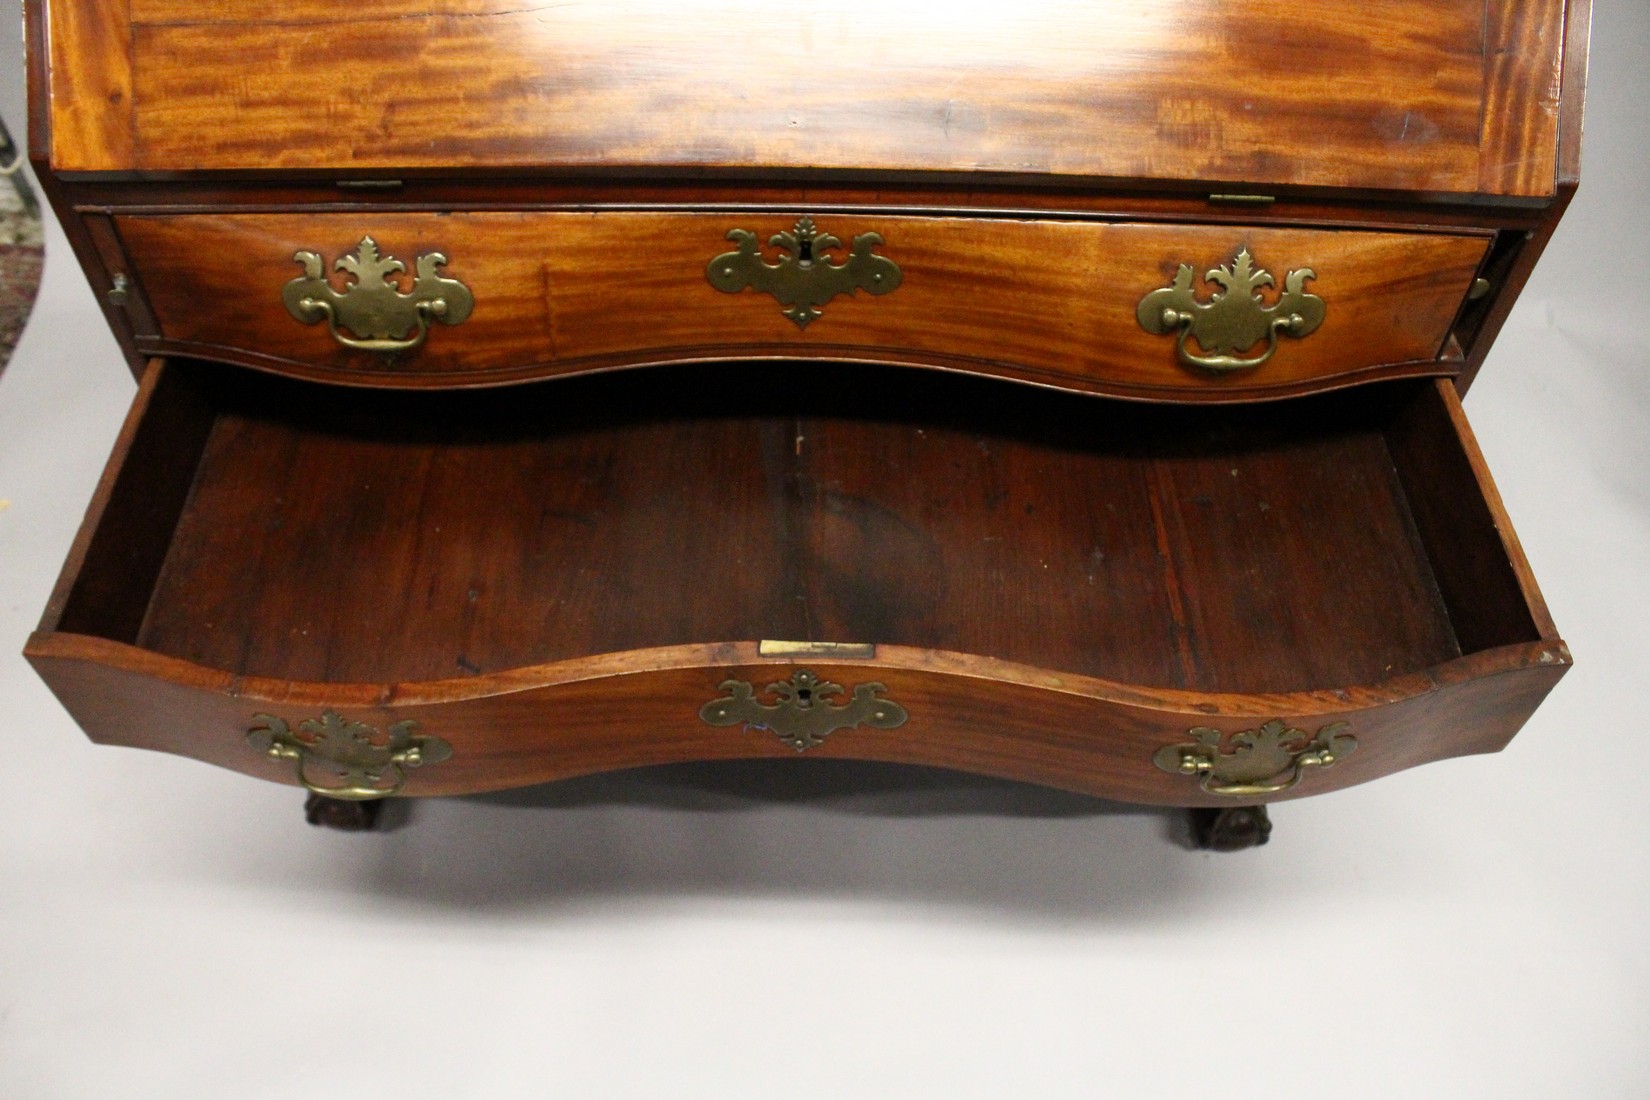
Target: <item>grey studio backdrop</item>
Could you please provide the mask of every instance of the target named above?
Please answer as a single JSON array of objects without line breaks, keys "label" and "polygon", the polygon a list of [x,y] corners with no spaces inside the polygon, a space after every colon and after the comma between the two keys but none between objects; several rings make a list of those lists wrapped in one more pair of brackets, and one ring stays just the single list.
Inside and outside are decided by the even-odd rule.
[{"label": "grey studio backdrop", "polygon": [[[0,1096],[7,1100],[382,1097],[991,1097],[1642,1097],[1650,1094],[1650,872],[1643,835],[1649,768],[1642,729],[1650,610],[1650,314],[1641,272],[1650,248],[1643,74],[1650,70],[1650,4],[1597,0],[1582,188],[1466,405],[1576,666],[1506,753],[1438,764],[1280,810],[1270,846],[1225,857],[1185,849],[1165,816],[1003,785],[883,770],[697,770],[585,780],[526,794],[420,803],[389,833],[355,837],[307,828],[295,792],[178,758],[90,745],[17,654],[43,606],[134,390],[90,293],[54,225],[37,313],[0,385],[0,892]],[[25,119],[20,43],[0,35],[0,111],[20,136]]]}]

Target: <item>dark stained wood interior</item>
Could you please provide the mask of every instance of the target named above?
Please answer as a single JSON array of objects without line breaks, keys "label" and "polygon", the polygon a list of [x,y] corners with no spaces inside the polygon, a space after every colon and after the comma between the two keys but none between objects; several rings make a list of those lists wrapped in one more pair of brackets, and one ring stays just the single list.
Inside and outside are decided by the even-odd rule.
[{"label": "dark stained wood interior", "polygon": [[[234,673],[316,681],[385,682],[451,678],[600,653],[678,644],[771,638],[895,644],[970,653],[1146,686],[1272,693],[1376,682],[1459,656],[1457,619],[1470,622],[1473,647],[1537,639],[1513,587],[1497,581],[1496,533],[1432,507],[1420,532],[1398,467],[1442,470],[1408,486],[1450,502],[1475,491],[1469,466],[1424,455],[1395,463],[1392,448],[1415,436],[1401,427],[1440,401],[1430,382],[1400,382],[1262,406],[1169,408],[1086,398],[928,371],[790,363],[664,368],[486,391],[390,394],[297,382],[184,361],[156,398],[209,399],[219,411],[194,472],[150,464],[145,485],[121,483],[116,494],[174,500],[173,516],[131,520],[140,542],[171,531],[164,565],[90,555],[59,630],[108,636]],[[1468,588],[1440,596],[1436,575],[1467,576],[1438,553],[1472,562],[1496,608],[1475,611]],[[139,628],[125,598],[97,604],[115,576],[149,605]]]},{"label": "dark stained wood interior", "polygon": [[100,516],[94,535],[88,542],[76,584],[53,597],[54,609],[61,599],[63,629],[123,638],[135,635],[144,621],[155,577],[172,549],[172,536],[217,417],[217,409],[185,372],[170,370],[146,376],[132,415],[141,412],[141,419],[131,420],[116,446],[117,470],[112,463],[92,504],[92,514]]},{"label": "dark stained wood interior", "polygon": [[[1522,638],[1528,632],[1557,635],[1541,600],[1527,601],[1520,581],[1534,588],[1534,580],[1521,560],[1508,569],[1508,554],[1502,538],[1518,545],[1485,469],[1481,487],[1474,466],[1482,461],[1467,430],[1441,402],[1413,402],[1400,409],[1388,429],[1399,478],[1409,498],[1413,519],[1433,554],[1435,576],[1465,652],[1497,645],[1506,637]],[[1541,619],[1531,625],[1532,605]]]}]

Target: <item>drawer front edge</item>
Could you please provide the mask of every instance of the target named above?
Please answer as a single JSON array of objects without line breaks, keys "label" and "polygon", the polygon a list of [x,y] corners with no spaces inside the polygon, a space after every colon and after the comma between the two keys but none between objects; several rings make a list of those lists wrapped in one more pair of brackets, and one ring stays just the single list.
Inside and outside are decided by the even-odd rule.
[{"label": "drawer front edge", "polygon": [[[37,633],[26,652],[38,671],[94,741],[175,752],[271,781],[297,782],[292,765],[270,760],[248,736],[276,719],[290,728],[331,715],[380,741],[399,725],[451,748],[451,758],[404,774],[407,795],[453,795],[531,785],[579,775],[672,762],[759,758],[837,758],[927,765],[1149,805],[1226,805],[1235,799],[1153,762],[1166,750],[1211,729],[1226,739],[1254,734],[1274,720],[1308,736],[1352,735],[1356,747],[1328,767],[1306,769],[1283,789],[1240,799],[1252,803],[1323,793],[1445,757],[1498,750],[1512,737],[1570,664],[1562,643],[1551,641],[1485,652],[1377,687],[1271,696],[1211,696],[1180,692],[1157,693],[1094,681],[1063,682],[1044,673],[958,655],[885,646],[873,660],[762,660],[754,643],[688,647],[591,659],[481,679],[422,685],[303,685],[238,678],[101,639]],[[766,719],[717,714],[716,705],[750,684],[757,704],[771,707],[780,697],[768,685],[798,682],[799,671],[843,691],[820,696],[825,705],[847,707],[855,696],[892,703],[903,720],[852,715],[810,742]]]}]

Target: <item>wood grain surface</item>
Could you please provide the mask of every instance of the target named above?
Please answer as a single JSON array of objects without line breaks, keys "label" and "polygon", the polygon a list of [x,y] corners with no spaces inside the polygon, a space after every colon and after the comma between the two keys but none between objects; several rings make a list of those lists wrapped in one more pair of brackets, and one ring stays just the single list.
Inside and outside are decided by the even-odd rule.
[{"label": "wood grain surface", "polygon": [[1525,196],[1551,195],[1557,107],[1548,90],[1561,64],[1562,0],[1398,0],[1351,7],[1337,0],[1258,0],[1236,5],[1167,0],[951,4],[945,7],[850,0],[776,7],[744,0],[522,5],[498,0],[455,0],[435,5],[386,0],[347,5],[300,0],[273,8],[243,0],[49,0],[53,63],[50,92],[66,119],[53,133],[52,162],[59,171],[269,169],[345,172],[373,168],[702,168],[988,172],[1024,176],[1233,181],[1268,186],[1344,187]]},{"label": "wood grain surface", "polygon": [[907,370],[757,364],[615,375],[494,392],[386,395],[246,378],[225,399],[150,601],[139,644],[237,673],[323,681],[421,681],[658,646],[768,637],[869,642],[951,650],[1132,683],[1231,691],[1284,691],[1372,681],[1435,664],[1459,653],[1423,547],[1418,545],[1369,394],[1234,410],[1146,409]]},{"label": "wood grain surface", "polygon": [[1486,103],[1481,134],[1480,189],[1490,193],[1550,193],[1557,182],[1558,138],[1564,66],[1562,50],[1553,48],[1565,41],[1567,0],[1525,0],[1517,5],[1486,5]]},{"label": "wood grain surface", "polygon": [[[802,331],[770,295],[718,292],[705,278],[708,260],[731,249],[728,230],[746,228],[763,240],[793,226],[797,216],[644,212],[488,212],[445,215],[384,211],[372,215],[268,214],[125,215],[115,220],[163,337],[139,346],[209,355],[321,378],[379,385],[475,384],[619,365],[736,356],[799,356],[918,362],[1114,393],[1221,399],[1366,375],[1374,368],[1434,363],[1488,244],[1488,236],[1264,227],[1079,222],[1024,218],[955,218],[839,213],[815,220],[845,243],[870,231],[884,238],[876,252],[899,263],[904,281],[892,294],[838,296]],[[443,274],[463,281],[476,294],[476,312],[460,326],[434,325],[425,347],[394,360],[341,347],[322,325],[301,325],[281,304],[280,287],[302,272],[291,256],[301,248],[335,261],[368,234],[410,268],[416,255],[437,250],[450,260]],[[1182,262],[1201,276],[1246,248],[1280,285],[1292,268],[1317,272],[1306,288],[1328,303],[1322,328],[1303,339],[1281,338],[1274,358],[1254,370],[1216,376],[1178,361],[1173,337],[1146,333],[1134,315],[1143,295],[1170,282]],[[1197,295],[1206,301],[1216,288],[1197,282]]]},{"label": "wood grain surface", "polygon": [[[1510,532],[1435,508],[1416,526],[1409,493],[1456,499],[1476,483],[1471,460],[1444,463],[1458,406],[1446,382],[1409,382],[1263,406],[1172,409],[1083,400],[982,380],[874,368],[722,366],[715,388],[694,368],[623,374],[518,389],[393,395],[330,389],[203,364],[156,367],[57,599],[28,653],[93,737],[184,752],[260,775],[270,769],[239,747],[252,714],[331,707],[429,723],[465,758],[418,778],[425,794],[485,789],[643,763],[792,753],[765,732],[710,728],[695,717],[726,676],[783,677],[800,664],[759,657],[756,638],[873,643],[876,656],[861,663],[808,662],[852,681],[881,680],[927,717],[907,730],[852,730],[815,753],[933,764],[1172,805],[1209,799],[1149,765],[1149,752],[1195,725],[1286,717],[1320,725],[1351,713],[1378,750],[1318,790],[1444,755],[1498,747],[1569,664],[1543,610],[1526,604]],[[217,411],[195,467],[129,460],[197,421],[203,402]],[[166,555],[120,560],[97,549],[170,531]],[[1476,592],[1459,588],[1467,564],[1490,574]],[[1405,489],[1397,467],[1435,468]]]},{"label": "wood grain surface", "polygon": [[47,18],[49,31],[44,44],[49,60],[49,100],[34,89],[36,102],[48,102],[50,137],[54,165],[59,154],[82,170],[123,170],[135,166],[133,63],[129,12],[123,0],[66,5],[51,4],[46,0],[30,0],[35,19]]},{"label": "wood grain surface", "polygon": [[[406,719],[453,744],[454,759],[414,774],[408,793],[450,795],[661,762],[798,755],[763,728],[708,726],[697,714],[729,677],[761,685],[806,667],[848,686],[875,680],[912,715],[898,729],[843,729],[804,755],[930,764],[1152,804],[1219,804],[1150,758],[1200,725],[1235,734],[1277,717],[1308,731],[1346,720],[1360,748],[1287,796],[1331,790],[1441,757],[1500,748],[1570,665],[1450,386],[1476,369],[1576,183],[1588,0],[1157,0],[936,5],[695,0],[522,4],[499,1],[28,0],[32,147],[49,195],[128,355],[187,353],[220,362],[153,363],[28,656],[94,740],[177,752],[282,782],[295,780],[245,743],[260,712],[297,722],[330,707],[382,729]],[[477,293],[476,315],[397,361],[346,350],[287,316],[278,298],[300,248],[334,260],[368,234],[405,263],[433,250]],[[1253,373],[1213,378],[1176,363],[1172,340],[1140,329],[1134,305],[1187,263],[1201,276],[1245,248],[1274,276],[1311,266],[1325,325]],[[802,332],[765,295],[717,293],[703,275],[736,226],[765,239],[809,212],[840,239],[875,231],[905,280],[893,295],[838,297]],[[766,657],[761,638],[871,644],[865,659]],[[1274,205],[1223,206],[1211,193],[1277,194]],[[1165,402],[1149,405],[1051,393],[1044,386]],[[105,297],[117,274],[133,288],[124,306]],[[1495,293],[1462,305],[1479,273]]]},{"label": "wood grain surface", "polygon": [[[1271,801],[1324,793],[1447,757],[1501,750],[1570,665],[1561,642],[1488,650],[1379,685],[1333,692],[1230,696],[1140,689],[933,651],[883,647],[869,663],[764,661],[751,643],[650,651],[521,670],[516,674],[424,685],[316,685],[237,677],[104,639],[40,633],[30,640],[29,660],[94,741],[192,756],[256,778],[295,784],[291,764],[269,761],[245,741],[259,714],[273,713],[295,723],[330,708],[381,731],[404,719],[453,746],[453,758],[409,773],[407,795],[454,795],[524,786],[591,773],[673,762],[759,758],[880,760],[947,768],[1144,804],[1191,806],[1230,804],[1151,764],[1152,754],[1202,725],[1237,734],[1277,717],[1311,733],[1342,720],[1359,741],[1355,753]],[[801,755],[761,728],[708,726],[697,714],[729,677],[762,685],[789,677],[800,666],[847,686],[876,681],[913,716],[903,727],[843,729]]]}]

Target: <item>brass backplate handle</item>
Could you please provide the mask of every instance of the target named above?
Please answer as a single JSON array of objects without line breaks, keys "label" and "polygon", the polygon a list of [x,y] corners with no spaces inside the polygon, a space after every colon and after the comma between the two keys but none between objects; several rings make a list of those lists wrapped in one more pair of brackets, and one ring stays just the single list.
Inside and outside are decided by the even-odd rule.
[{"label": "brass backplate handle", "polygon": [[1164,746],[1153,755],[1154,765],[1167,772],[1197,777],[1202,790],[1213,795],[1238,798],[1252,798],[1280,793],[1298,785],[1308,770],[1328,768],[1353,753],[1358,741],[1345,731],[1349,723],[1339,721],[1320,728],[1314,736],[1274,718],[1258,728],[1227,735],[1212,727],[1197,727],[1188,731],[1193,741]]},{"label": "brass backplate handle", "polygon": [[759,700],[750,681],[724,680],[718,688],[724,695],[701,706],[698,716],[712,726],[740,725],[769,730],[799,753],[822,743],[834,731],[863,725],[885,729],[901,726],[909,719],[905,709],[883,696],[884,684],[873,682],[857,685],[846,703],[833,702],[846,691],[841,685],[820,679],[809,669],[798,669],[790,679],[769,684],[763,691],[776,700],[770,704]]},{"label": "brass backplate handle", "polygon": [[901,270],[892,260],[872,252],[884,239],[874,232],[854,236],[848,257],[841,263],[832,263],[825,253],[842,245],[837,237],[819,231],[810,217],[801,217],[791,231],[773,235],[769,244],[782,250],[775,264],[766,262],[760,255],[757,234],[743,229],[731,229],[725,236],[736,243],[738,249],[715,256],[706,266],[706,277],[713,287],[727,293],[737,293],[748,287],[773,296],[784,308],[781,312],[802,329],[822,315],[821,307],[836,296],[862,289],[873,295],[884,295],[898,288],[903,278]]},{"label": "brass backplate handle", "polygon": [[381,338],[361,339],[347,334],[339,325],[337,311],[332,302],[323,299],[305,298],[299,303],[302,308],[321,311],[325,315],[330,333],[339,344],[352,349],[391,355],[414,350],[423,344],[428,334],[430,317],[441,317],[446,311],[445,299],[417,302],[414,307],[415,332],[409,337],[398,339]]},{"label": "brass backplate handle", "polygon": [[[1299,339],[1315,331],[1325,319],[1325,301],[1303,289],[1306,281],[1317,277],[1312,267],[1290,270],[1285,277],[1284,290],[1270,306],[1262,303],[1259,288],[1274,286],[1274,278],[1264,269],[1255,267],[1247,248],[1240,250],[1233,263],[1206,272],[1205,281],[1219,288],[1203,303],[1192,293],[1193,267],[1182,263],[1170,285],[1147,293],[1137,306],[1137,319],[1145,330],[1156,335],[1177,333],[1176,352],[1180,363],[1217,374],[1254,369],[1268,361],[1277,350],[1279,334]],[[1255,357],[1243,356],[1264,339],[1266,349]],[[1205,351],[1201,354],[1191,350],[1192,340]]]},{"label": "brass backplate handle", "polygon": [[391,256],[381,257],[373,237],[363,236],[354,253],[342,255],[333,266],[354,276],[354,282],[342,291],[335,289],[325,275],[322,255],[300,249],[292,258],[304,268],[304,274],[283,286],[282,299],[291,316],[308,325],[325,320],[334,339],[344,347],[391,356],[419,348],[426,341],[432,320],[454,326],[469,318],[475,301],[472,292],[462,282],[439,274],[448,259],[442,252],[423,253],[415,261],[415,280],[406,293],[387,277],[404,273],[406,265]]},{"label": "brass backplate handle", "polygon": [[[391,724],[382,738],[376,728],[326,709],[320,717],[301,720],[295,730],[286,720],[266,713],[252,716],[258,724],[246,736],[250,744],[273,760],[293,761],[298,781],[312,793],[340,800],[361,801],[398,795],[405,781],[407,769],[442,762],[452,755],[451,745],[437,737],[415,734],[417,723],[408,719]],[[325,772],[339,782],[323,783],[314,778],[315,772]]]}]

